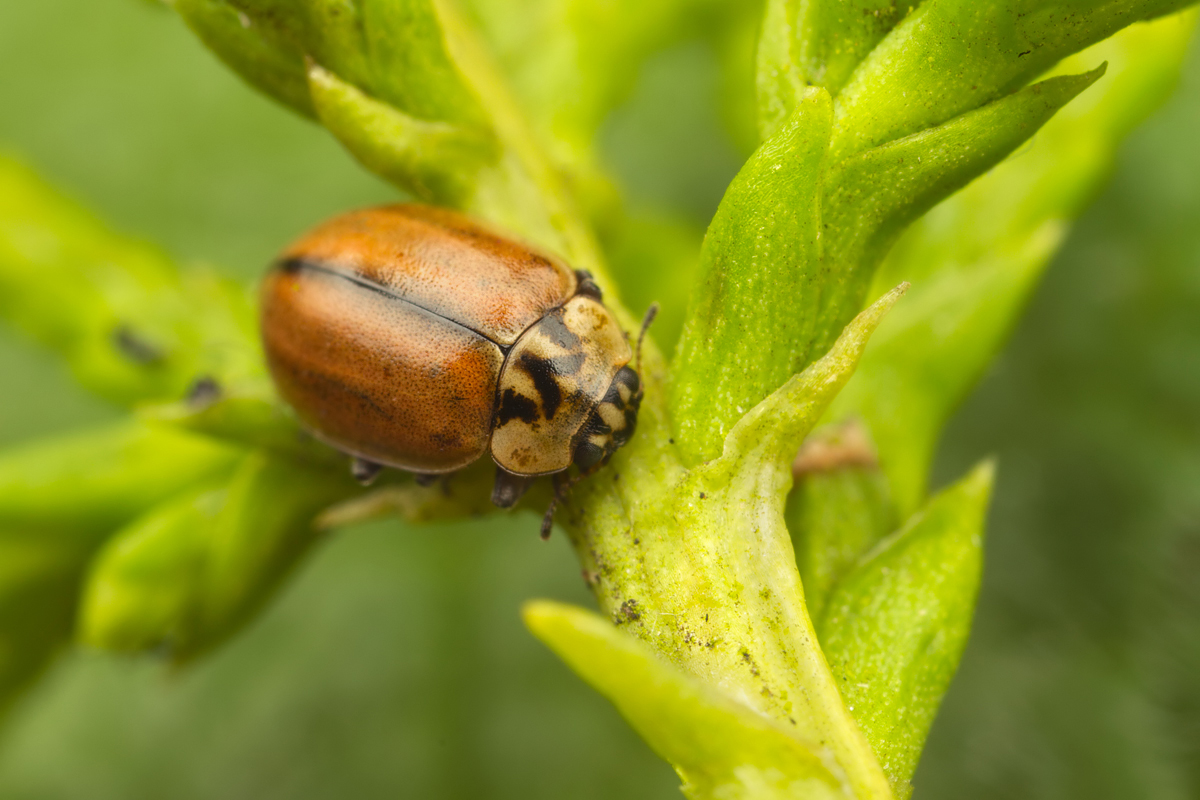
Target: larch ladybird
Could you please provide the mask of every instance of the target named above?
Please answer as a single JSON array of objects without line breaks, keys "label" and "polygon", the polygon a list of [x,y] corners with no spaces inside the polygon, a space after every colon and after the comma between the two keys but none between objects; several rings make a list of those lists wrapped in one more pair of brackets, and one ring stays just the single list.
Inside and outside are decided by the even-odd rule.
[{"label": "larch ladybird", "polygon": [[[428,476],[454,472],[489,452],[497,466],[492,502],[511,508],[537,476],[562,476],[573,463],[586,475],[603,464],[633,435],[642,394],[638,373],[629,366],[632,349],[589,274],[499,235],[453,211],[418,205],[394,205],[350,212],[327,221],[289,246],[269,272],[262,287],[261,328],[267,363],[280,393],[315,436],[353,457],[355,476],[368,483],[384,465]],[[542,531],[548,534],[551,509]]]}]

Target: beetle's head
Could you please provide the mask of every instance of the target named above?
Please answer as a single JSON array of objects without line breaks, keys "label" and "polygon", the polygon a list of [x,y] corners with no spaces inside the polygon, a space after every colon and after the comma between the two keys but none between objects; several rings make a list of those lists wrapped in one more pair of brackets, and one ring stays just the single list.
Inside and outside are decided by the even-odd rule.
[{"label": "beetle's head", "polygon": [[638,412],[643,393],[638,374],[630,366],[624,366],[615,375],[607,392],[597,405],[580,431],[580,437],[574,453],[574,462],[582,472],[586,473],[607,462],[614,452],[627,443],[635,431]]}]

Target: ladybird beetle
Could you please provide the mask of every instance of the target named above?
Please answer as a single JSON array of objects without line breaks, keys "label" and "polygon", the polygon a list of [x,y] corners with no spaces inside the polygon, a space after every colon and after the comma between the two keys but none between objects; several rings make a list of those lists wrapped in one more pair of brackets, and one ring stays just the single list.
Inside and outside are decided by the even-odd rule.
[{"label": "ladybird beetle", "polygon": [[633,435],[642,392],[637,372],[629,366],[632,349],[589,274],[502,237],[454,211],[418,205],[391,205],[346,213],[319,226],[286,249],[267,275],[262,289],[261,328],[267,363],[280,393],[314,435],[353,457],[355,476],[366,483],[385,465],[431,477],[456,471],[489,452],[498,467],[492,501],[500,507],[512,507],[536,476],[563,475],[573,462],[584,475],[600,466]]}]

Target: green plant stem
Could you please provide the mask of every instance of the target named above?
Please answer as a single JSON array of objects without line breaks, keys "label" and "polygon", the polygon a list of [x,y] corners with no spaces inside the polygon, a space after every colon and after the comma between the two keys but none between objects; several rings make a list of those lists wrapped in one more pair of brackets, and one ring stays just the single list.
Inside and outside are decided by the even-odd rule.
[{"label": "green plant stem", "polygon": [[790,465],[796,446],[852,371],[871,330],[903,290],[893,292],[854,321],[829,353],[749,412],[728,435],[723,456],[689,470],[682,466],[659,402],[645,406],[637,444],[615,462],[613,471],[582,487],[573,510],[564,521],[604,613],[679,667],[825,748],[842,771],[852,796],[862,799],[891,797],[889,787],[870,749],[838,693],[807,614],[791,542],[783,518],[783,502],[792,480]]}]

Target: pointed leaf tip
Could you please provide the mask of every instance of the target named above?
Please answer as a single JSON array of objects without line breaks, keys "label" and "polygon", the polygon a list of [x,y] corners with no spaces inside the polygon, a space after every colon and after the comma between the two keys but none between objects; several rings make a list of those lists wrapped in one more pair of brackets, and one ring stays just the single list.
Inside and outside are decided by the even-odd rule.
[{"label": "pointed leaf tip", "polygon": [[912,284],[906,280],[902,282],[882,296],[874,303],[862,312],[858,316],[852,324],[861,323],[864,327],[868,336],[872,333],[885,316],[908,291]]},{"label": "pointed leaf tip", "polygon": [[816,628],[830,667],[898,795],[905,797],[925,740],[943,696],[957,668],[969,631],[981,573],[984,523],[996,466],[990,459],[976,466],[968,475],[933,498],[902,529],[883,540],[833,587]]},{"label": "pointed leaf tip", "polygon": [[474,185],[477,171],[496,157],[496,146],[490,132],[456,123],[419,119],[375,98],[309,59],[307,73],[313,105],[322,124],[366,167],[425,201],[461,207]]},{"label": "pointed leaf tip", "polygon": [[814,800],[845,800],[849,796],[817,751],[765,718],[655,656],[642,643],[595,614],[579,608],[550,601],[530,601],[521,611],[527,627],[587,682],[608,698],[658,754],[674,765],[684,781],[683,790],[693,800],[758,800],[799,797]]},{"label": "pointed leaf tip", "polygon": [[753,459],[771,462],[788,470],[801,440],[813,427],[825,409],[853,373],[871,335],[890,310],[908,290],[910,284],[903,281],[854,318],[844,329],[829,351],[801,373],[794,375],[782,386],[753,408],[741,418],[726,437],[721,464],[731,466],[751,453],[755,454]]}]

